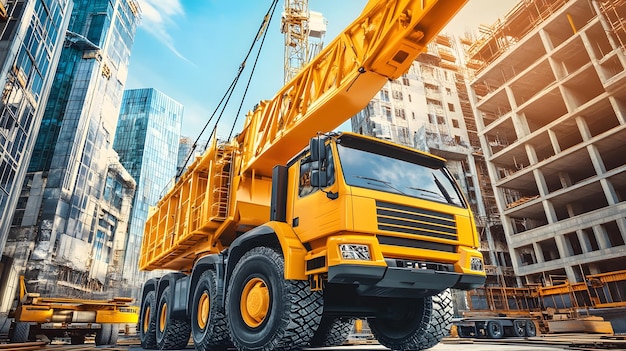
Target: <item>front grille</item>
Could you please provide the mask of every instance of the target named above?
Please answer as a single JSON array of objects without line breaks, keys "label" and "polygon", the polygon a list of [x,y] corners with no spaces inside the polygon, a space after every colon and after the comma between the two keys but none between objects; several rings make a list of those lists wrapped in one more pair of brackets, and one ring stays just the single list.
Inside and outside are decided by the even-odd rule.
[{"label": "front grille", "polygon": [[438,212],[419,208],[379,201],[376,201],[377,213],[378,229],[388,232],[416,235],[458,241],[457,229],[455,219],[453,215]]}]

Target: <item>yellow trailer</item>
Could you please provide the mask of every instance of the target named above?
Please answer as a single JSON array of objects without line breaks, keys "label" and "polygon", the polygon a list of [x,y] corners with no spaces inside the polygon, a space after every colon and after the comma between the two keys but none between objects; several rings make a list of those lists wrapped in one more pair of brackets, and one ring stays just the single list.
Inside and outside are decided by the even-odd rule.
[{"label": "yellow trailer", "polygon": [[50,339],[57,337],[69,337],[72,344],[83,344],[87,335],[95,334],[95,345],[108,345],[117,343],[119,328],[121,324],[136,324],[138,320],[138,308],[130,305],[134,300],[130,298],[118,297],[107,300],[97,300],[47,297],[42,297],[37,293],[27,293],[23,275],[20,279],[20,299],[14,315],[14,322],[9,333],[11,342],[26,342],[34,339],[38,335],[44,335]]}]

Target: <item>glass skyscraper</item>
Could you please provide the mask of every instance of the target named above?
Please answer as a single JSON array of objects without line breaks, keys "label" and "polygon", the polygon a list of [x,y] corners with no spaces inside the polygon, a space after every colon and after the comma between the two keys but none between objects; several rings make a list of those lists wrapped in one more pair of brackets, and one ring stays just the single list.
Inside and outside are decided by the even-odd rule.
[{"label": "glass skyscraper", "polygon": [[[56,74],[22,191],[23,201],[17,208],[8,241],[15,239],[13,259],[24,267],[27,280],[38,281],[29,290],[47,294],[70,296],[74,294],[84,296],[105,291],[111,271],[109,266],[115,262],[115,242],[124,235],[127,217],[121,210],[125,198],[132,197],[134,183],[127,180],[112,150],[121,100],[127,75],[130,53],[139,17],[138,4],[133,0],[85,0],[75,3]],[[110,189],[116,183],[110,179],[121,179],[121,189]],[[16,240],[25,233],[33,233],[32,237]],[[120,193],[119,201],[114,198]]]},{"label": "glass skyscraper", "polygon": [[149,207],[155,205],[165,192],[168,186],[173,180],[177,172],[179,142],[182,124],[183,106],[179,103],[156,89],[144,89],[128,90],[124,92],[114,144],[114,148],[120,156],[120,161],[137,182],[137,188],[131,214],[123,273],[124,285],[129,288],[123,295],[137,298],[143,282],[143,274],[139,274],[138,267],[138,261],[145,223],[148,216]]},{"label": "glass skyscraper", "polygon": [[[12,218],[20,197],[20,191],[44,110],[63,43],[63,37],[68,25],[72,2],[67,0],[25,1],[9,1],[0,2],[0,80],[3,84],[0,100],[0,253],[2,253],[7,240]],[[3,256],[0,262],[0,312],[8,310],[7,304],[3,303],[2,296],[14,294],[16,286],[9,284],[12,262],[11,257]]]}]

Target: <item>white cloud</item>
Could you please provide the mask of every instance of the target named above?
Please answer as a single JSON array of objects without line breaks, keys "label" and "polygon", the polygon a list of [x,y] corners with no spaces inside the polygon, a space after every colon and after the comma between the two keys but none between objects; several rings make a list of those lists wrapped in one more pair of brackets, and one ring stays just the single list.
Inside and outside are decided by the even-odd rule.
[{"label": "white cloud", "polygon": [[140,26],[162,43],[179,58],[189,63],[192,63],[176,49],[173,37],[169,32],[172,27],[176,27],[176,17],[185,17],[185,12],[180,0],[138,0],[141,8],[142,16],[142,21]]}]

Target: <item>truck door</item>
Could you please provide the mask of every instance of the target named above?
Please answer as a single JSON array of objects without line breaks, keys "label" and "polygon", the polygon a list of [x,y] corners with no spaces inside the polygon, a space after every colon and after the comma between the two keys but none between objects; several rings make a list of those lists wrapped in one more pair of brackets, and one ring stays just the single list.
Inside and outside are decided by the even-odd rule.
[{"label": "truck door", "polygon": [[292,187],[292,196],[293,200],[291,222],[295,232],[304,243],[319,237],[335,233],[341,230],[344,222],[343,218],[345,210],[341,208],[342,201],[341,197],[336,197],[338,188],[336,180],[334,157],[330,145],[326,145],[326,157],[319,165],[319,170],[326,174],[326,186],[316,187],[311,186],[311,173],[315,166],[308,155],[301,158],[296,165],[294,181],[298,183]]}]

